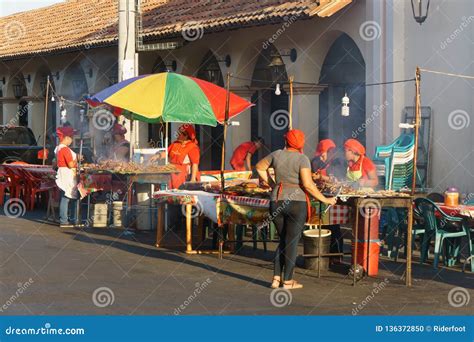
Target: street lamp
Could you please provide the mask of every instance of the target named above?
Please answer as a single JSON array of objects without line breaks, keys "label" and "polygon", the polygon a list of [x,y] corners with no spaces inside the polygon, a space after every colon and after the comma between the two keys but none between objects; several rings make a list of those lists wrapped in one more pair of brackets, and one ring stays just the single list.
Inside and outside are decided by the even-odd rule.
[{"label": "street lamp", "polygon": [[421,25],[426,19],[428,15],[429,6],[430,4],[430,0],[426,0],[426,9],[424,12],[424,7],[423,0],[411,0],[411,2],[412,10],[415,21],[419,23]]},{"label": "street lamp", "polygon": [[18,99],[22,97],[24,94],[25,87],[23,83],[16,83],[12,85],[14,86],[13,87],[14,97]]}]

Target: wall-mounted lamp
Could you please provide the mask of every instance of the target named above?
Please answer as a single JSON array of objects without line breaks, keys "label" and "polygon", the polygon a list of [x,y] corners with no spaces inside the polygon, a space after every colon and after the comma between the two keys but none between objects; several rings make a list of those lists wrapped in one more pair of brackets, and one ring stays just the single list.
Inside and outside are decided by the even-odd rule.
[{"label": "wall-mounted lamp", "polygon": [[24,79],[24,80],[28,82],[29,83],[31,83],[31,76],[29,73],[26,78],[25,76]]},{"label": "wall-mounted lamp", "polygon": [[228,53],[223,60],[216,60],[219,62],[224,62],[224,63],[227,68],[231,66],[231,57]]},{"label": "wall-mounted lamp", "polygon": [[6,83],[6,78],[4,77],[1,78],[3,79],[0,79],[2,82],[4,86]]},{"label": "wall-mounted lamp", "polygon": [[168,72],[171,71],[175,72],[177,69],[177,64],[176,60],[174,60],[169,63],[165,64],[165,66]]},{"label": "wall-mounted lamp", "polygon": [[280,84],[278,83],[276,84],[275,95],[279,96],[280,94],[281,96],[281,91]]},{"label": "wall-mounted lamp", "polygon": [[24,84],[19,82],[14,84],[13,83],[13,87],[14,97],[18,99],[22,97],[26,94],[26,88]]},{"label": "wall-mounted lamp", "polygon": [[430,4],[430,0],[425,0],[426,2],[426,9],[423,3],[423,0],[411,0],[411,3],[414,20],[421,25],[426,19],[428,15],[429,6]]},{"label": "wall-mounted lamp", "polygon": [[294,63],[297,59],[297,50],[294,48],[287,50],[283,50],[280,56],[290,57],[290,61]]},{"label": "wall-mounted lamp", "polygon": [[342,103],[341,114],[343,116],[349,116],[350,112],[349,106],[350,100],[346,92],[345,95],[342,99]]}]

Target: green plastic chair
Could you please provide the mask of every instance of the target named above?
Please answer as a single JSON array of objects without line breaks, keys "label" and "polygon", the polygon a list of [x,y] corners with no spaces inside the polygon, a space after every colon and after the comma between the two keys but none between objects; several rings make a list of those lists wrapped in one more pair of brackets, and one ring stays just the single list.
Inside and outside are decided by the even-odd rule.
[{"label": "green plastic chair", "polygon": [[[423,217],[425,229],[425,237],[422,243],[422,249],[426,253],[422,253],[421,260],[422,264],[426,260],[427,256],[427,252],[432,237],[435,237],[434,258],[433,267],[437,269],[439,262],[439,258],[442,253],[445,266],[453,266],[459,257],[461,237],[467,236],[468,240],[469,254],[472,255],[472,242],[470,238],[470,233],[469,229],[464,223],[463,218],[454,217],[447,214],[432,201],[426,198],[419,198],[415,200],[415,208]],[[460,231],[449,230],[449,227],[453,227],[453,225],[460,225]],[[444,241],[449,243],[444,246]],[[435,216],[438,212],[440,217]],[[445,247],[443,252],[443,246]]]}]

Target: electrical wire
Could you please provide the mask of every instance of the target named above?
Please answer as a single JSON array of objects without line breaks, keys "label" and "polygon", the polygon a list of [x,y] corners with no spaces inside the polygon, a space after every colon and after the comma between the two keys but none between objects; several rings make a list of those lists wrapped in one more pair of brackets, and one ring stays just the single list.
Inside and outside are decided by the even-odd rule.
[{"label": "electrical wire", "polygon": [[438,74],[455,77],[465,78],[470,79],[474,79],[474,76],[469,75],[457,74],[444,72],[431,70],[427,69],[423,69],[421,68],[418,70],[425,72],[431,73]]}]

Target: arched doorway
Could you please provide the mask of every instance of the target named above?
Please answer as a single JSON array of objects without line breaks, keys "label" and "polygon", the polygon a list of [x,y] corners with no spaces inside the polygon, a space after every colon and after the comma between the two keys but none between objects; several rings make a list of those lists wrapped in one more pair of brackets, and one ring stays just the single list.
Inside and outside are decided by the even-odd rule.
[{"label": "arched doorway", "polygon": [[[288,81],[285,65],[278,51],[273,45],[270,45],[261,51],[257,60],[253,73],[251,87],[256,90],[252,96],[251,100],[255,105],[251,110],[251,137],[262,136],[265,140],[265,147],[254,154],[253,159],[254,163],[270,152],[284,147],[284,135],[288,129],[287,113],[289,97],[282,85]],[[276,92],[277,85],[281,93]],[[282,115],[287,117],[280,121]]]},{"label": "arched doorway", "polygon": [[[346,34],[342,34],[332,45],[326,56],[323,64],[319,81],[320,84],[328,84],[328,87],[320,94],[319,115],[319,139],[329,138],[334,140],[337,146],[342,146],[345,140],[351,138],[355,138],[365,145],[366,139],[366,134],[365,129],[361,131],[357,128],[365,127],[364,123],[366,118],[365,103],[366,92],[365,91],[365,62],[359,49],[353,40]],[[346,92],[350,100],[350,115],[346,117],[341,115],[341,101]]]},{"label": "arched doorway", "polygon": [[[83,100],[85,96],[89,94],[86,76],[80,64],[74,63],[66,69],[66,70],[62,84],[62,89],[60,94],[67,98],[78,102]],[[87,116],[83,122],[81,128],[80,119],[80,112],[81,108],[71,104],[65,103],[65,108],[67,113],[66,120],[74,127],[78,130],[81,129],[83,133],[89,132],[89,124]]]},{"label": "arched doorway", "polygon": [[[14,97],[18,100],[17,112],[16,117],[12,120],[13,125],[17,125],[21,126],[28,127],[29,106],[28,102],[23,99],[23,98],[28,96],[28,94],[24,76],[20,72],[14,79],[12,83],[12,88]],[[28,80],[30,77],[28,75]]]},{"label": "arched doorway", "polygon": [[[148,124],[148,142],[150,147],[154,147],[156,148],[165,146],[164,140],[165,132],[166,134],[165,124],[160,123]],[[167,66],[163,60],[159,55],[155,61],[151,71],[152,74],[159,73],[168,72]],[[168,133],[168,141],[170,144],[172,135],[169,128]]]},{"label": "arched doorway", "polygon": [[[214,127],[196,125],[196,129],[197,137],[201,147],[201,155],[200,168],[203,170],[219,170],[221,163],[221,154],[223,134],[223,125],[218,125]],[[218,62],[212,51],[208,51],[201,62],[197,75],[197,77],[222,87],[224,86],[223,76]]]}]

